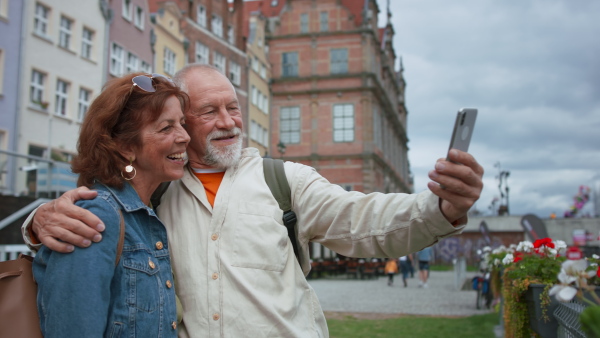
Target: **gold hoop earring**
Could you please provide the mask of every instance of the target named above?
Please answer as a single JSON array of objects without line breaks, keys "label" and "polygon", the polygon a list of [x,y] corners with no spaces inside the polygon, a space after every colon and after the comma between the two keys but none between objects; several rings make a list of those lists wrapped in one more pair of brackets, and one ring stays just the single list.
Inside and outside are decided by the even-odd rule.
[{"label": "gold hoop earring", "polygon": [[133,171],[133,176],[132,176],[129,178],[124,175],[123,176],[123,171],[121,171],[121,175],[124,179],[128,181],[133,179],[136,175],[136,170],[132,165],[132,160],[130,157],[130,164],[124,167],[126,168],[124,169],[127,174],[131,174]]}]

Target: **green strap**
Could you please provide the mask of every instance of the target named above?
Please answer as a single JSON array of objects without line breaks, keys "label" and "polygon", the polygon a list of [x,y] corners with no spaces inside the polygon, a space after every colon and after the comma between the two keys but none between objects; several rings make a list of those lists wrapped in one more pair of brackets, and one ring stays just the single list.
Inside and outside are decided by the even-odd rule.
[{"label": "green strap", "polygon": [[263,168],[265,180],[278,204],[283,213],[283,222],[287,229],[290,240],[292,244],[293,250],[298,262],[300,263],[298,246],[296,236],[296,225],[297,221],[295,212],[291,210],[291,191],[285,173],[283,160],[268,158],[263,158]]}]

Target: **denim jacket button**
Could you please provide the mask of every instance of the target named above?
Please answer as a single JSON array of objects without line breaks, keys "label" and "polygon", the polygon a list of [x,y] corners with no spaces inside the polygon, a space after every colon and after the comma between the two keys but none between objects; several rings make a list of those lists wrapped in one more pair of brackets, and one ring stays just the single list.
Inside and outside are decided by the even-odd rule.
[{"label": "denim jacket button", "polygon": [[164,246],[162,242],[160,241],[155,244],[157,245],[155,245],[157,250],[162,250]]},{"label": "denim jacket button", "polygon": [[215,234],[212,234],[211,238],[214,242],[215,241],[218,239],[218,234],[214,233]]},{"label": "denim jacket button", "polygon": [[175,321],[173,321],[171,325],[174,330],[176,329],[177,325]]},{"label": "denim jacket button", "polygon": [[166,283],[167,288],[169,288],[169,290],[172,286],[172,284],[170,280],[167,280]]},{"label": "denim jacket button", "polygon": [[214,280],[218,279],[218,273],[213,273],[212,276],[213,281]]},{"label": "denim jacket button", "polygon": [[216,314],[213,314],[213,320],[217,321],[218,320],[220,319],[220,315],[218,313],[214,313]]},{"label": "denim jacket button", "polygon": [[155,263],[149,259],[149,265],[151,269],[155,269]]}]

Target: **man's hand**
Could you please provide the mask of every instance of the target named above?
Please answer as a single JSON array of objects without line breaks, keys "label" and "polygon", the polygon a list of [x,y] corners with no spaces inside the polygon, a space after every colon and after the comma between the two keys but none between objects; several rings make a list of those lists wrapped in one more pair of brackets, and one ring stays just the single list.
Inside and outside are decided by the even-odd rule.
[{"label": "man's hand", "polygon": [[429,172],[429,177],[433,182],[428,183],[429,189],[436,195],[440,197],[440,207],[441,211],[448,221],[452,223],[457,221],[462,222],[467,213],[479,198],[483,187],[482,178],[484,170],[470,154],[453,148],[449,153],[449,160],[444,159],[440,159],[436,162],[435,169]]},{"label": "man's hand", "polygon": [[105,227],[99,218],[89,211],[74,205],[74,202],[81,199],[94,199],[98,193],[83,186],[65,193],[59,198],[41,206],[37,210],[31,224],[32,229],[38,239],[51,250],[64,253],[72,252],[75,245],[79,247],[88,247],[92,241],[98,242],[103,238],[99,232],[104,231]]}]

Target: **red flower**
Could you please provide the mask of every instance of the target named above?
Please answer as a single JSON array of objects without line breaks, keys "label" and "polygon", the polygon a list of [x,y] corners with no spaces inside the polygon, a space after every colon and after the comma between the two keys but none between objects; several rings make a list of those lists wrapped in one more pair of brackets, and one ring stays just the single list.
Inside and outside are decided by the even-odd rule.
[{"label": "red flower", "polygon": [[[534,242],[533,244],[534,248],[538,249],[539,248],[542,246],[545,246],[551,248],[555,248],[555,246],[551,238],[542,238],[544,239],[539,239]],[[536,251],[537,253],[537,250]]]},{"label": "red flower", "polygon": [[524,255],[520,252],[515,252],[513,262],[514,263],[518,262],[522,260],[522,255]]},{"label": "red flower", "polygon": [[599,277],[600,279],[600,265],[599,267],[596,274],[598,278]]}]

